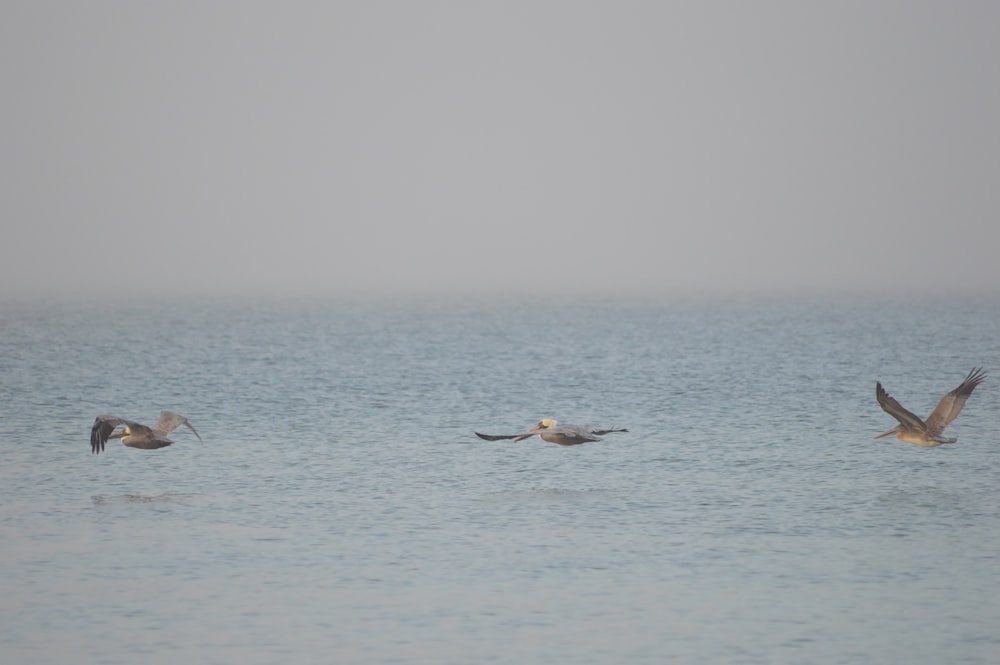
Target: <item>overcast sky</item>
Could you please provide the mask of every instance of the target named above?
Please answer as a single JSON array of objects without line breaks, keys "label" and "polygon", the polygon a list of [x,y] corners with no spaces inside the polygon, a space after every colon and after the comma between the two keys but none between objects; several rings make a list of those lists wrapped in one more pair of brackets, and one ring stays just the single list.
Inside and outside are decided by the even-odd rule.
[{"label": "overcast sky", "polygon": [[628,294],[799,292],[935,292],[1000,291],[1000,2],[979,2],[537,2],[88,2],[7,1],[0,4],[0,221],[0,296],[457,293]]}]

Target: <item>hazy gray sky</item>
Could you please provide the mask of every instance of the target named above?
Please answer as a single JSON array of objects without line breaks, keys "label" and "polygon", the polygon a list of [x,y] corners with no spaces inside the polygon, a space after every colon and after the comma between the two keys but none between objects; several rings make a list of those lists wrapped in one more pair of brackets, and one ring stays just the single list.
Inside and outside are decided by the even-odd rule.
[{"label": "hazy gray sky", "polygon": [[0,4],[0,81],[3,93],[0,133],[0,295],[271,294],[462,293],[647,293],[799,291],[998,291],[1000,279],[1000,2],[978,2],[538,2],[49,2],[9,0]]}]

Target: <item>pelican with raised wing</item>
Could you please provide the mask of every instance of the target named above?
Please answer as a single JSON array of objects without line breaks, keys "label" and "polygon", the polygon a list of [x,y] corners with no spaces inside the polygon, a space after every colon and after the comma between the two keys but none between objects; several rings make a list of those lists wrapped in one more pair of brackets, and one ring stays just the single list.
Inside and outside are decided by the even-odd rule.
[{"label": "pelican with raised wing", "polygon": [[188,427],[202,441],[201,437],[186,418],[176,413],[164,410],[157,421],[150,427],[131,420],[109,415],[100,415],[95,418],[91,433],[91,443],[92,453],[98,453],[104,450],[106,442],[110,439],[121,439],[125,446],[143,449],[157,449],[171,445],[174,442],[165,436],[181,425]]},{"label": "pelican with raised wing", "polygon": [[947,443],[954,443],[958,439],[941,436],[945,427],[955,419],[976,387],[987,376],[981,368],[974,368],[958,387],[943,396],[938,404],[925,421],[903,407],[884,390],[880,382],[876,382],[876,398],[882,409],[899,421],[899,425],[873,438],[877,439],[894,434],[898,439],[924,447],[932,447]]},{"label": "pelican with raised wing", "polygon": [[568,425],[558,426],[556,420],[549,418],[544,418],[528,430],[519,434],[505,435],[490,435],[474,432],[479,438],[490,441],[512,439],[517,442],[537,434],[543,440],[565,446],[581,444],[587,442],[602,441],[600,437],[606,434],[616,432],[627,432],[627,429],[595,429],[587,427]]}]

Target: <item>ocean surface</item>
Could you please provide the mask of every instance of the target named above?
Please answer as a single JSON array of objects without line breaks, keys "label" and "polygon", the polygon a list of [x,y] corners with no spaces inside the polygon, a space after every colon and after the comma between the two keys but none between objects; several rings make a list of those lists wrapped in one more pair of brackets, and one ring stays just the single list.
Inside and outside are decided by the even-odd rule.
[{"label": "ocean surface", "polygon": [[[596,663],[1000,663],[1000,301],[989,299],[538,300],[233,301],[0,304],[0,662],[14,664]],[[980,364],[990,373],[947,432],[959,443],[927,449],[874,436],[895,423],[874,401],[875,380],[921,417]],[[205,441],[178,429],[171,447],[149,452],[111,443],[100,455],[90,454],[89,427],[100,412],[151,423],[165,407],[186,415]],[[570,424],[629,428],[595,443],[566,448],[538,440],[483,442],[473,432],[516,433],[546,416]]]}]

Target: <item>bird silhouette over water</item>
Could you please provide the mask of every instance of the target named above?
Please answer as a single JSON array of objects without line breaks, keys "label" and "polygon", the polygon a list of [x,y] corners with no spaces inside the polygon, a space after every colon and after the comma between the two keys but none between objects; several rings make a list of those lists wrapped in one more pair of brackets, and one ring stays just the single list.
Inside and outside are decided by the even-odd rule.
[{"label": "bird silhouette over water", "polygon": [[556,420],[549,418],[544,418],[528,430],[519,434],[505,435],[491,435],[474,432],[479,438],[490,441],[510,439],[518,441],[537,435],[543,440],[565,446],[576,445],[587,442],[602,441],[600,437],[606,434],[616,432],[627,432],[627,429],[596,429],[570,425],[558,426]]},{"label": "bird silhouette over water", "polygon": [[156,449],[168,446],[175,442],[165,436],[181,425],[188,427],[201,441],[201,437],[186,418],[171,411],[164,410],[157,421],[150,427],[137,422],[116,416],[108,415],[100,415],[95,418],[91,433],[91,443],[92,453],[99,453],[103,451],[108,440],[119,438],[125,446],[142,449]]},{"label": "bird silhouette over water", "polygon": [[924,447],[932,447],[947,443],[955,443],[958,439],[941,436],[945,427],[955,419],[976,387],[982,382],[986,375],[981,368],[973,368],[959,386],[942,397],[938,404],[925,421],[903,407],[885,391],[880,382],[876,382],[876,398],[882,409],[899,421],[898,425],[874,437],[876,439],[895,434],[898,439]]}]

